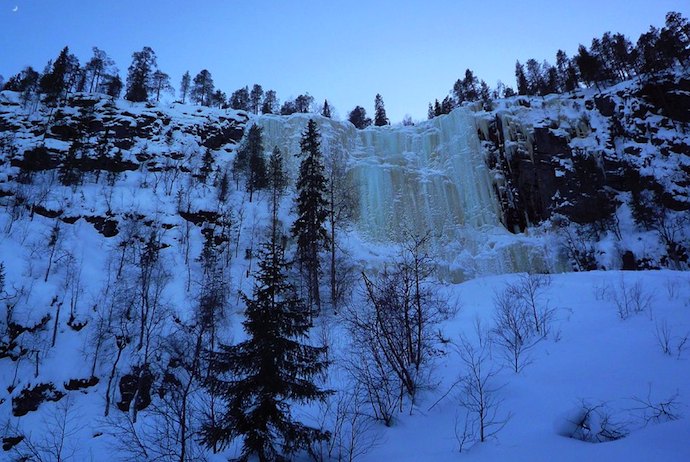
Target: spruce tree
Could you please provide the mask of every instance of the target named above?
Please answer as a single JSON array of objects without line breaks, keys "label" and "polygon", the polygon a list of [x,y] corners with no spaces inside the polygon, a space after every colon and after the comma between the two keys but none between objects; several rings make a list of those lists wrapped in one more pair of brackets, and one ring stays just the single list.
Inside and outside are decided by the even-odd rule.
[{"label": "spruce tree", "polygon": [[527,80],[524,67],[518,60],[515,67],[515,72],[517,87],[517,91],[518,95],[527,95],[529,91],[528,81]]},{"label": "spruce tree", "polygon": [[263,153],[263,145],[262,128],[255,124],[251,126],[244,141],[238,150],[234,160],[232,170],[236,181],[239,181],[239,176],[244,176],[246,180],[246,187],[250,195],[249,201],[252,202],[254,190],[261,189],[267,187],[266,165]]},{"label": "spruce tree", "polygon": [[314,382],[315,377],[325,371],[327,364],[324,358],[327,348],[312,346],[304,343],[311,327],[309,311],[296,294],[295,288],[287,280],[288,268],[278,234],[273,232],[262,248],[252,297],[241,295],[246,307],[246,319],[243,324],[248,339],[233,346],[221,345],[218,352],[211,353],[217,374],[209,379],[212,390],[217,391],[225,400],[225,408],[215,426],[206,425],[201,431],[205,445],[225,447],[238,437],[243,437],[241,460],[245,461],[254,456],[261,462],[280,460],[302,449],[307,449],[312,442],[329,440],[330,433],[307,426],[293,418],[291,408],[292,403],[304,404],[325,398],[329,392],[320,389]]},{"label": "spruce tree", "polygon": [[377,94],[375,98],[375,109],[374,126],[382,126],[387,125],[390,123],[388,118],[387,118],[383,100],[381,95]]},{"label": "spruce tree", "polygon": [[321,113],[322,116],[327,118],[331,118],[332,117],[331,110],[330,106],[327,100],[325,100],[324,103]]},{"label": "spruce tree", "polygon": [[297,196],[296,203],[298,216],[292,227],[292,233],[297,241],[297,257],[306,279],[310,305],[320,310],[319,278],[321,270],[319,252],[326,247],[328,240],[328,235],[325,225],[328,207],[326,199],[327,183],[324,173],[323,157],[320,148],[320,135],[315,121],[310,119],[300,142],[302,160],[300,166],[297,182]]},{"label": "spruce tree", "polygon": [[40,90],[45,96],[46,103],[53,104],[58,101],[66,90],[66,82],[68,74],[70,62],[70,56],[68,47],[64,47],[55,61],[49,65],[49,71],[44,73],[40,79],[39,86]]},{"label": "spruce tree", "polygon": [[204,69],[197,74],[194,78],[190,92],[190,99],[195,102],[203,106],[210,106],[213,97],[214,89],[214,83],[211,74],[208,70]]}]

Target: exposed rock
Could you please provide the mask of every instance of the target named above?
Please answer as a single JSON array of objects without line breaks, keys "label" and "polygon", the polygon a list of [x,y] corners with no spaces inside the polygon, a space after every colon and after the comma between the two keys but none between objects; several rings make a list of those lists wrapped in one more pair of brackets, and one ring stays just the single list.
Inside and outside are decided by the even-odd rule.
[{"label": "exposed rock", "polygon": [[46,401],[51,401],[55,402],[60,400],[65,394],[64,392],[57,390],[52,383],[42,383],[30,388],[23,389],[20,394],[12,399],[12,407],[13,415],[18,417],[25,415],[30,412],[35,411],[39,408],[40,404]]},{"label": "exposed rock", "polygon": [[66,390],[73,391],[80,390],[92,387],[99,383],[99,378],[95,376],[92,376],[88,378],[78,379],[71,379],[67,382],[64,383],[64,387]]},{"label": "exposed rock", "polygon": [[118,224],[117,220],[112,219],[104,217],[96,216],[84,216],[85,220],[90,223],[93,224],[95,229],[106,237],[115,237],[118,233]]}]

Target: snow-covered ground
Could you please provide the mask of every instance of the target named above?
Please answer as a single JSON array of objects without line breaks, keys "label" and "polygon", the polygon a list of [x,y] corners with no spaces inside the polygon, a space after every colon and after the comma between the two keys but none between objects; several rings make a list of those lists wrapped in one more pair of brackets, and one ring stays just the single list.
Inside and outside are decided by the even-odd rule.
[{"label": "snow-covered ground", "polygon": [[[519,374],[502,364],[499,348],[494,346],[486,367],[502,368],[488,385],[494,392],[499,403],[496,421],[508,419],[503,429],[487,442],[466,447],[461,454],[456,431],[462,432],[465,412],[460,403],[462,388],[458,386],[439,402],[435,404],[467,370],[452,346],[440,361],[437,370],[438,386],[426,392],[410,416],[402,413],[393,428],[380,430],[382,444],[372,450],[363,460],[512,461],[592,460],[611,461],[690,461],[690,419],[688,413],[690,390],[690,346],[681,344],[690,332],[690,274],[669,271],[643,272],[637,273],[613,271],[553,275],[542,300],[556,310],[551,334],[528,352],[529,362]],[[496,292],[519,280],[520,274],[482,278],[449,287],[449,291],[462,301],[458,315],[444,326],[444,333],[454,342],[463,334],[475,341],[475,320],[479,319],[485,329],[493,326],[493,299]],[[574,422],[580,417],[583,402],[610,416],[611,425],[627,429],[630,434],[621,440],[599,443],[585,442],[563,436],[574,431]],[[623,320],[619,317],[616,303],[639,282],[642,297],[649,297],[649,309]],[[649,411],[639,400],[659,404],[675,396],[677,421],[647,419]],[[671,354],[662,352],[657,331],[669,330]],[[597,432],[597,415],[592,420],[592,431]]]},{"label": "snow-covered ground", "polygon": [[[552,274],[537,303],[552,314],[548,334],[521,357],[525,367],[514,373],[497,344],[483,350],[482,370],[490,374],[491,423],[501,430],[481,444],[471,434],[461,443],[467,412],[463,405],[463,378],[468,372],[459,347],[478,348],[477,319],[487,341],[494,326],[495,298],[508,286],[525,282],[526,274],[486,275],[535,268],[534,261],[560,261],[553,236],[532,227],[524,235],[509,234],[492,214],[489,226],[472,210],[495,213],[489,176],[467,108],[412,127],[385,127],[356,132],[348,123],[319,119],[326,148],[347,147],[349,171],[375,164],[380,171],[368,173],[371,189],[380,189],[376,199],[364,194],[359,209],[375,211],[339,231],[339,243],[357,280],[361,271],[376,274],[397,255],[387,230],[370,230],[360,224],[390,219],[374,202],[384,201],[398,224],[419,227],[436,219],[443,226],[457,226],[461,233],[445,232],[434,249],[444,271],[477,278],[461,283],[440,282],[437,291],[459,309],[453,316],[434,327],[436,353],[430,375],[414,404],[405,398],[390,427],[367,420],[357,442],[358,461],[543,460],[690,461],[690,366],[690,273],[665,271]],[[166,313],[155,326],[157,348],[150,361],[156,370],[152,406],[140,412],[136,428],[139,435],[157,436],[162,398],[156,393],[169,366],[167,344],[182,324],[193,319],[204,277],[199,259],[206,230],[228,239],[223,250],[230,293],[226,321],[218,337],[228,344],[242,338],[243,308],[237,292],[251,293],[256,250],[270,220],[267,195],[260,191],[250,203],[241,182],[232,181],[226,201],[219,200],[219,180],[233,162],[234,142],[213,150],[214,172],[204,182],[198,178],[205,150],[199,134],[206,125],[245,124],[237,113],[183,106],[155,109],[119,101],[113,109],[124,125],[137,126],[137,120],[171,117],[174,131],[156,120],[147,136],[135,138],[122,157],[133,162],[143,153],[154,157],[109,181],[88,171],[83,184],[75,187],[59,185],[57,169],[34,173],[28,184],[17,181],[18,168],[5,163],[1,172],[0,259],[5,268],[5,291],[1,296],[0,341],[17,340],[17,345],[0,344],[0,422],[2,437],[27,436],[10,453],[0,452],[0,459],[35,450],[51,461],[64,434],[63,460],[131,459],[132,432],[114,402],[120,399],[119,380],[143,359],[132,341],[116,365],[116,321],[103,330],[103,341],[97,345],[100,320],[123,312],[122,301],[131,301],[143,246],[153,230],[162,246],[162,305]],[[328,339],[333,362],[325,385],[342,394],[352,387],[343,363],[352,359],[346,326],[348,310],[325,311],[314,326],[313,342]],[[608,268],[619,268],[621,249],[659,254],[657,237],[638,231],[625,204],[617,210],[622,239],[609,234],[598,245]],[[284,149],[294,180],[300,129],[311,115],[267,116],[257,121],[265,128],[267,152],[277,143]],[[66,396],[56,402],[46,401],[27,415],[13,416],[13,402],[23,391],[48,382]],[[573,103],[553,97],[532,113],[559,114],[571,130],[580,116]],[[43,131],[31,128],[30,120],[43,121],[39,113],[29,116],[14,141],[21,150],[38,147]],[[409,220],[403,215],[417,197],[397,197],[405,207],[390,198],[409,187],[417,195],[436,195]],[[292,186],[282,200],[278,217],[285,232],[294,218]],[[117,220],[119,235],[105,238],[86,217]],[[100,382],[83,390],[65,392],[66,381],[89,378],[93,370]],[[216,223],[193,224],[181,215],[198,211],[219,213]],[[613,442],[584,442],[568,436],[580,432],[599,440],[609,431],[627,435]],[[318,423],[324,411],[314,405],[297,413],[312,423]],[[351,308],[364,306],[359,281],[349,291]],[[203,390],[198,389],[194,422],[195,430],[204,413]],[[452,169],[475,169],[464,184],[447,172]],[[209,460],[220,461],[237,454],[235,445],[222,454],[204,453]],[[59,218],[47,218],[16,199],[23,198],[44,209],[43,214],[59,213]],[[585,406],[593,411],[587,428],[577,426]],[[107,381],[112,376],[110,416],[105,417]],[[474,161],[454,166],[453,154],[473,155]],[[654,406],[667,402],[667,415],[653,418]],[[65,151],[68,142],[52,140],[47,147]],[[514,106],[512,120],[517,124],[524,110]],[[135,314],[123,327],[137,331]],[[365,402],[356,410],[368,415],[372,413]],[[332,430],[332,415],[326,414],[325,428]],[[538,270],[563,268],[555,264],[539,266]],[[57,238],[51,242],[56,223],[59,229]],[[423,189],[434,183],[437,191]]]}]

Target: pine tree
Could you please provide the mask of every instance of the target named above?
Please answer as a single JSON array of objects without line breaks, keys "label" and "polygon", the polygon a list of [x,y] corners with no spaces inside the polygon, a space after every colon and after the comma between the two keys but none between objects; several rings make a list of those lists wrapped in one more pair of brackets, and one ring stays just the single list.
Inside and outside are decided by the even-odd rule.
[{"label": "pine tree", "polygon": [[515,72],[517,87],[517,91],[518,95],[527,95],[529,91],[528,81],[527,80],[524,67],[518,60],[515,67]]},{"label": "pine tree", "polygon": [[375,98],[375,109],[374,126],[382,126],[387,125],[390,123],[388,118],[387,118],[383,100],[381,95],[377,94]]},{"label": "pine tree", "polygon": [[180,87],[180,91],[179,89],[182,104],[186,103],[186,98],[189,92],[191,83],[191,77],[189,71],[186,71],[181,80]]},{"label": "pine tree", "polygon": [[210,353],[218,375],[210,378],[211,389],[220,393],[225,402],[225,410],[215,426],[206,425],[202,430],[203,442],[209,446],[225,447],[238,437],[243,437],[241,460],[245,461],[254,456],[261,462],[279,460],[309,446],[314,441],[328,441],[330,433],[307,426],[293,418],[290,407],[294,403],[307,403],[325,399],[328,393],[314,383],[315,376],[326,371],[325,348],[303,344],[311,327],[309,311],[297,296],[295,289],[287,280],[288,268],[278,234],[272,232],[269,240],[262,247],[256,281],[251,299],[242,293],[242,298],[246,306],[246,319],[243,324],[248,339],[233,346],[220,345],[220,351]]},{"label": "pine tree", "polygon": [[261,104],[262,99],[264,92],[262,86],[257,84],[254,84],[251,91],[249,95],[249,103],[250,109],[254,114],[258,114]]},{"label": "pine tree", "polygon": [[194,77],[192,86],[190,92],[190,99],[195,102],[203,106],[210,106],[213,97],[214,87],[214,83],[211,74],[208,70],[205,69],[201,71]]},{"label": "pine tree", "polygon": [[154,51],[149,47],[145,47],[139,52],[134,52],[132,56],[132,63],[128,69],[128,73],[126,87],[125,99],[134,102],[143,102],[148,100],[151,87],[151,78],[153,73],[156,68],[156,56]]},{"label": "pine tree", "polygon": [[309,113],[313,104],[314,100],[312,96],[307,93],[296,96],[294,103],[296,112],[303,113]]},{"label": "pine tree", "polygon": [[96,47],[93,47],[93,55],[92,57],[85,66],[85,71],[89,78],[89,92],[95,92],[99,91],[101,79],[107,74],[109,69],[114,65],[114,61],[102,50]]},{"label": "pine tree", "polygon": [[155,91],[156,102],[159,102],[160,98],[160,94],[162,91],[165,92],[173,93],[174,89],[170,83],[170,78],[168,74],[163,72],[157,69],[152,75],[151,83],[151,87],[154,93]]},{"label": "pine tree", "polygon": [[262,114],[274,114],[278,109],[278,102],[275,90],[267,90],[264,95],[263,102],[261,108]]},{"label": "pine tree", "polygon": [[328,242],[328,235],[325,225],[328,205],[326,200],[327,184],[324,174],[323,158],[320,148],[320,135],[315,121],[310,119],[300,142],[302,160],[300,166],[297,182],[297,196],[296,203],[298,216],[292,227],[292,234],[297,238],[297,259],[306,278],[310,306],[315,306],[318,312],[321,306],[319,288],[319,280],[321,269],[319,254]]},{"label": "pine tree", "polygon": [[211,107],[223,108],[227,107],[227,97],[225,93],[219,89],[212,94],[211,100]]},{"label": "pine tree", "polygon": [[248,87],[244,87],[239,89],[232,93],[230,99],[229,103],[231,108],[237,110],[249,111],[250,99],[249,91]]}]

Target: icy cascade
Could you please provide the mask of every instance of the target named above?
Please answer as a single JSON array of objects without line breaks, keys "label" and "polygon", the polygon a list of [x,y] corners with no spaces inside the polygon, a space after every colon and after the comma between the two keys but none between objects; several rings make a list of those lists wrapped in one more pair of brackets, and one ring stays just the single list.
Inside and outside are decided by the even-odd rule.
[{"label": "icy cascade", "polygon": [[[357,229],[373,241],[398,241],[406,230],[422,235],[430,230],[449,279],[455,280],[482,275],[526,270],[537,265],[543,268],[542,250],[507,232],[498,221],[499,207],[492,190],[492,176],[484,161],[474,116],[470,111],[460,108],[449,114],[412,126],[372,127],[359,131],[349,123],[316,116],[322,135],[322,145],[325,157],[344,152],[348,165],[348,177],[357,193],[354,213]],[[309,118],[315,116],[299,114],[287,117],[263,116],[257,120],[264,130],[264,145],[267,150],[279,145],[287,160],[289,172],[296,177],[300,137]]]}]

